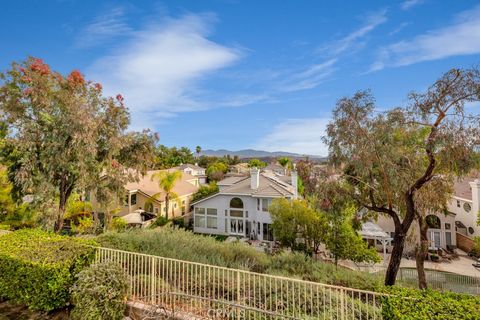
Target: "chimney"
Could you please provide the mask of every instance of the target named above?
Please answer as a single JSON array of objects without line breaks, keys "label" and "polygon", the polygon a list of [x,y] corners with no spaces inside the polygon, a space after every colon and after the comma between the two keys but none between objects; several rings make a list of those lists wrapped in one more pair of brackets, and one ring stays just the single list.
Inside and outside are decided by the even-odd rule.
[{"label": "chimney", "polygon": [[471,188],[472,196],[472,212],[476,213],[479,212],[480,208],[480,181],[479,179],[475,179],[474,181],[469,183]]},{"label": "chimney", "polygon": [[256,190],[254,189],[258,189],[259,185],[259,177],[260,171],[258,168],[254,167],[250,169],[251,181],[251,189]]},{"label": "chimney", "polygon": [[296,170],[292,170],[291,175],[291,183],[294,189],[294,199],[297,199],[298,197],[298,175]]}]

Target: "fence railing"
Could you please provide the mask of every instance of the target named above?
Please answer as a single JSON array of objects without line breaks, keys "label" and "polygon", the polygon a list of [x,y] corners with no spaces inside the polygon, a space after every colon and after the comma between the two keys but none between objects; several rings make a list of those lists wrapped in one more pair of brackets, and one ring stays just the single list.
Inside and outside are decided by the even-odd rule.
[{"label": "fence railing", "polygon": [[[427,284],[430,288],[438,290],[476,295],[480,295],[480,277],[470,276],[428,269],[425,270]],[[418,274],[416,268],[400,268],[397,277],[397,284],[418,288]],[[371,273],[383,278],[387,268],[383,266],[363,266],[361,267],[357,267],[357,270]]]},{"label": "fence railing", "polygon": [[381,306],[382,294],[378,293],[300,280],[245,271],[161,257],[106,248],[97,248],[96,262],[112,261],[120,264],[129,276],[130,286],[130,300],[137,302],[142,302],[178,312],[191,314],[197,317],[220,319],[381,319]]}]

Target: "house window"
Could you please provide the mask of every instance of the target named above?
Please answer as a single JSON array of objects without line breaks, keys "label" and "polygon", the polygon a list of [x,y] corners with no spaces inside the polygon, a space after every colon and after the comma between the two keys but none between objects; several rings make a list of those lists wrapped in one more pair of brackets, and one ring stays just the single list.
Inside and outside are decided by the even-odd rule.
[{"label": "house window", "polygon": [[271,199],[262,199],[262,211],[267,212],[268,212],[268,208],[272,201]]},{"label": "house window", "polygon": [[205,228],[206,224],[205,209],[206,208],[203,208],[195,207],[195,213],[194,217],[195,223],[195,227],[201,228]]},{"label": "house window", "polygon": [[473,235],[474,231],[473,227],[469,227],[468,230],[471,235],[472,233]]},{"label": "house window", "polygon": [[159,210],[158,211],[158,207],[155,207],[155,213],[158,214]]},{"label": "house window", "polygon": [[264,223],[263,224],[263,240],[269,241],[273,241],[273,234],[272,229],[270,224]]},{"label": "house window", "polygon": [[466,212],[470,212],[471,210],[471,205],[468,203],[464,203],[463,207]]},{"label": "house window", "polygon": [[217,223],[217,217],[215,216],[216,217],[207,216],[207,228],[213,229],[217,229],[218,228]]},{"label": "house window", "polygon": [[241,210],[230,210],[230,216],[233,217],[243,217],[243,211]]},{"label": "house window", "polygon": [[260,205],[261,199],[259,198],[257,198],[257,211],[260,211]]},{"label": "house window", "polygon": [[452,243],[451,232],[445,232],[446,245],[449,246],[447,245],[452,245]]},{"label": "house window", "polygon": [[451,224],[449,223],[445,223],[445,228],[446,230],[450,230],[451,228]]},{"label": "house window", "polygon": [[130,195],[130,201],[131,205],[136,205],[137,201],[137,195],[138,194],[134,193]]},{"label": "house window", "polygon": [[457,207],[459,207],[460,209],[461,205],[461,204],[459,200],[456,200]]},{"label": "house window", "polygon": [[232,198],[230,202],[230,208],[236,208],[243,209],[243,202],[240,198],[236,197],[234,198]]},{"label": "house window", "polygon": [[217,209],[213,208],[200,208],[196,207],[195,210],[195,227],[205,228],[216,229],[218,228],[217,219]]},{"label": "house window", "polygon": [[441,227],[441,222],[439,218],[437,216],[433,215],[428,215],[426,218],[426,222],[429,228],[434,229],[440,229]]},{"label": "house window", "polygon": [[127,194],[124,198],[124,206],[128,207],[129,205],[129,194]]},{"label": "house window", "polygon": [[203,215],[195,215],[195,227],[200,228],[205,228],[205,216]]}]

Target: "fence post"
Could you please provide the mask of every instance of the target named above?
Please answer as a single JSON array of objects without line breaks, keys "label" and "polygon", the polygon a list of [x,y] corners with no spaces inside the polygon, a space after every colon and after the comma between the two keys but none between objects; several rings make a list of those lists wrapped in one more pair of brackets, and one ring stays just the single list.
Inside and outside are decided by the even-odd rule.
[{"label": "fence post", "polygon": [[151,286],[150,284],[151,290],[151,296],[152,302],[155,306],[156,302],[156,276],[155,272],[156,268],[156,259],[152,256],[150,256],[151,262]]},{"label": "fence post", "polygon": [[340,289],[340,299],[341,315],[341,319],[344,320],[345,318],[345,303],[344,298],[345,294],[344,289]]},{"label": "fence post", "polygon": [[[240,305],[241,289],[241,281],[240,270],[237,270],[236,282],[237,290],[237,299],[236,304],[239,305]],[[240,310],[241,309],[237,307],[237,319],[239,319],[241,315]]]}]

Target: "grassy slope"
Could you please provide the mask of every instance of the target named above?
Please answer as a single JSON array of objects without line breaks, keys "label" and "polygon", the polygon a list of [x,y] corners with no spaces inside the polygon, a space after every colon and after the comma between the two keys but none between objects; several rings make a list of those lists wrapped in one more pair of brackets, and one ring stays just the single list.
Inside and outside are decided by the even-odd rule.
[{"label": "grassy slope", "polygon": [[137,252],[184,260],[232,268],[236,268],[258,272],[299,278],[307,280],[368,290],[378,290],[381,286],[381,279],[365,273],[358,272],[324,263],[317,262],[301,254],[285,253],[273,256],[260,252],[242,243],[228,243],[220,242],[211,237],[196,235],[187,231],[164,228],[159,231],[151,230],[136,230],[124,233],[108,233],[99,236],[97,241],[104,246],[129,251]]}]

